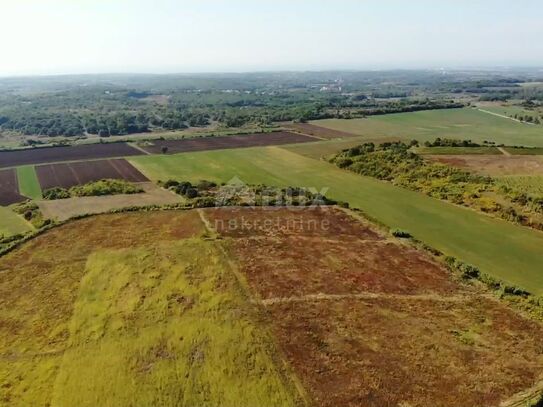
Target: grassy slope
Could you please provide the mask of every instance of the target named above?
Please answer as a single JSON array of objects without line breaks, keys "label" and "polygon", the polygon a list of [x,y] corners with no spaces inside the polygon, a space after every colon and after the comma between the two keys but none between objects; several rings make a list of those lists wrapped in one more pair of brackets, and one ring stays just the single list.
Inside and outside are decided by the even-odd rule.
[{"label": "grassy slope", "polygon": [[475,142],[494,141],[499,144],[514,145],[539,146],[543,147],[543,132],[541,127],[522,124],[506,118],[499,117],[470,108],[463,109],[438,110],[375,116],[364,119],[343,120],[337,119],[320,120],[311,123],[320,126],[370,137],[401,137],[407,139],[417,139],[421,141],[432,140],[437,137],[448,138],[470,139]]},{"label": "grassy slope", "polygon": [[195,210],[99,216],[67,224],[40,236],[0,259],[0,406],[20,407],[33,406],[69,407],[104,406],[252,405],[293,406],[298,398],[292,382],[288,379],[269,333],[262,329],[244,288],[216,241],[204,240],[198,237],[203,231],[203,225]]},{"label": "grassy slope", "polygon": [[35,170],[34,166],[24,166],[17,168],[17,174],[20,192],[24,196],[34,199],[39,199],[42,197],[42,193],[41,189]]},{"label": "grassy slope", "polygon": [[7,207],[0,207],[0,235],[9,236],[29,231],[31,228],[30,224],[21,217],[16,214]]},{"label": "grassy slope", "polygon": [[364,210],[367,214],[392,228],[400,228],[410,231],[414,236],[449,255],[455,256],[479,267],[486,272],[513,284],[521,286],[538,294],[543,293],[543,274],[541,270],[541,249],[543,245],[543,233],[524,228],[430,198],[418,193],[395,187],[389,184],[341,170],[325,162],[310,159],[278,147],[217,151],[165,156],[146,156],[129,159],[147,175],[154,180],[171,178],[196,181],[206,179],[226,182],[235,177],[247,183],[261,183],[313,187],[336,199],[347,201],[354,207]]}]

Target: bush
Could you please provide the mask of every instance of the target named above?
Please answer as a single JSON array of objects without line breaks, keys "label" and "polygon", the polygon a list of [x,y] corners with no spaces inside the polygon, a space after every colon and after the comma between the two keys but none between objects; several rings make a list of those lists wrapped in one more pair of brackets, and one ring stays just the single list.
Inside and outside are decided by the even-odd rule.
[{"label": "bush", "polygon": [[43,199],[50,200],[64,199],[72,197],[97,196],[124,194],[134,194],[143,192],[143,189],[135,185],[123,180],[118,180],[106,179],[79,186],[75,186],[69,189],[62,188],[58,187],[49,189],[43,192]]},{"label": "bush", "polygon": [[412,238],[412,235],[407,231],[399,229],[395,229],[391,231],[392,235],[398,238],[403,238],[405,239]]}]

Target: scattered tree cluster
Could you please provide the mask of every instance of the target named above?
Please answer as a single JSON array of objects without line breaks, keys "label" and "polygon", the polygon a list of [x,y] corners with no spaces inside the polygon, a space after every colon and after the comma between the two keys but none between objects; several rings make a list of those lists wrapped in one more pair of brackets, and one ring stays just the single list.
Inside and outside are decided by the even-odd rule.
[{"label": "scattered tree cluster", "polygon": [[124,194],[133,194],[143,192],[143,188],[123,180],[105,179],[83,185],[66,188],[56,187],[43,191],[43,198],[46,200],[50,200],[65,199],[73,197],[98,196]]}]

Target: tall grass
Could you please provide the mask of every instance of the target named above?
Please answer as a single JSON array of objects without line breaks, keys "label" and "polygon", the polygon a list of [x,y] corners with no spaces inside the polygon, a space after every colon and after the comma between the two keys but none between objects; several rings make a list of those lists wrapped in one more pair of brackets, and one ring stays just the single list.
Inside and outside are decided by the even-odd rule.
[{"label": "tall grass", "polygon": [[87,261],[87,272],[82,282],[70,327],[69,349],[65,353],[54,388],[52,407],[176,406],[292,406],[298,402],[294,388],[274,361],[274,349],[271,341],[253,322],[253,310],[219,249],[213,243],[195,239],[158,245],[153,248],[127,249],[94,253]]}]

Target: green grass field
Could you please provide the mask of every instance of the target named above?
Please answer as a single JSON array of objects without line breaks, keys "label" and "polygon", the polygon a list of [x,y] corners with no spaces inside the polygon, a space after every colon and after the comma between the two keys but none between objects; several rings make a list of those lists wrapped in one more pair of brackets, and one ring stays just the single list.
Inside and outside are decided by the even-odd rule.
[{"label": "green grass field", "polygon": [[314,187],[332,198],[349,202],[353,207],[360,208],[371,217],[391,227],[407,230],[417,238],[448,255],[452,255],[477,266],[483,271],[510,283],[521,286],[537,294],[543,293],[543,274],[541,270],[541,249],[543,245],[543,233],[492,218],[468,209],[462,208],[410,191],[389,184],[341,170],[328,163],[309,158],[278,147],[203,152],[166,156],[146,156],[130,158],[131,162],[153,180],[165,180],[171,178],[181,180],[198,181],[204,179],[226,182],[236,177],[249,184],[265,183],[270,185]]},{"label": "green grass field", "polygon": [[506,147],[505,150],[511,154],[514,155],[543,155],[543,148],[516,148]]},{"label": "green grass field", "polygon": [[42,197],[42,193],[41,189],[35,170],[34,166],[23,166],[17,168],[17,175],[19,186],[20,193],[25,196],[32,199],[39,199]]},{"label": "green grass field", "polygon": [[342,149],[347,149],[364,143],[373,142],[377,145],[386,141],[397,141],[401,139],[397,138],[381,138],[353,137],[348,139],[334,140],[330,140],[308,143],[297,144],[282,146],[285,149],[295,153],[303,155],[310,158],[320,159],[320,158],[335,154]]},{"label": "green grass field", "polygon": [[437,110],[374,116],[363,119],[353,119],[349,120],[337,119],[331,119],[315,121],[311,124],[368,137],[399,137],[406,140],[415,139],[422,141],[430,141],[438,137],[445,138],[468,139],[481,143],[486,140],[507,145],[521,145],[537,147],[543,147],[543,134],[541,126],[535,126],[519,123],[509,119],[499,117],[470,108],[462,109]]},{"label": "green grass field", "polygon": [[21,217],[13,212],[9,208],[0,206],[0,236],[6,237],[18,234],[27,232],[31,230],[31,225]]},{"label": "green grass field", "polygon": [[495,147],[419,147],[414,151],[418,154],[431,155],[468,155],[472,154],[483,155],[498,155],[503,154]]}]

